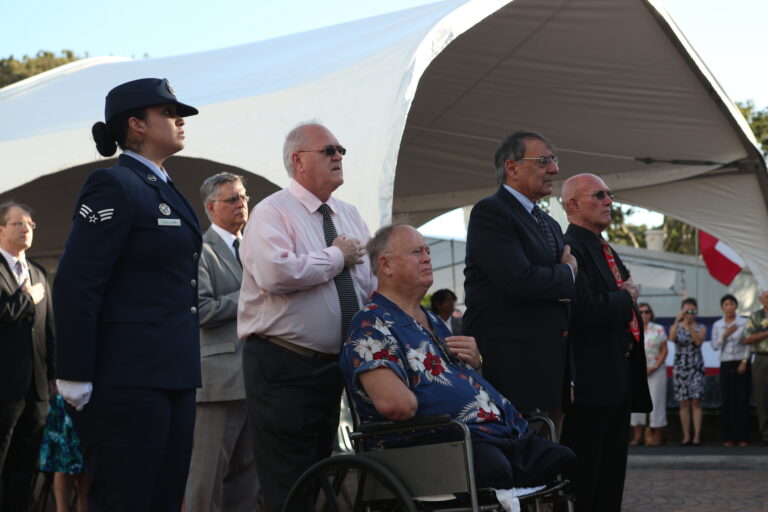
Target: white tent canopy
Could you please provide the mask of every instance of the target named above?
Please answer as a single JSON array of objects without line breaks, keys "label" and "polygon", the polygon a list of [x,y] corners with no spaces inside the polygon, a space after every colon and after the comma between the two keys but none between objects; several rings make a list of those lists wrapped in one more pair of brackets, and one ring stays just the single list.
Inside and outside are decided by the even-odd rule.
[{"label": "white tent canopy", "polygon": [[344,159],[346,181],[336,195],[356,204],[373,229],[394,213],[409,213],[418,223],[455,207],[471,204],[496,189],[491,157],[500,139],[516,129],[537,130],[554,139],[561,157],[561,178],[586,170],[602,175],[621,201],[662,211],[708,231],[738,250],[761,283],[768,283],[768,222],[766,167],[746,123],[663,10],[652,0],[448,0],[437,3],[355,22],[231,48],[167,58],[139,60],[100,58],[78,61],[0,90],[0,193],[31,203],[41,228],[35,247],[53,256],[61,249],[76,192],[86,172],[102,164],[90,138],[90,125],[103,117],[103,99],[110,87],[128,80],[150,76],[168,77],[182,101],[200,107],[200,115],[187,120],[188,147],[167,167],[185,192],[192,195],[204,176],[225,169],[251,172],[263,178],[255,184],[261,196],[288,182],[281,155],[283,135],[300,121],[315,119],[327,125],[350,151]]}]

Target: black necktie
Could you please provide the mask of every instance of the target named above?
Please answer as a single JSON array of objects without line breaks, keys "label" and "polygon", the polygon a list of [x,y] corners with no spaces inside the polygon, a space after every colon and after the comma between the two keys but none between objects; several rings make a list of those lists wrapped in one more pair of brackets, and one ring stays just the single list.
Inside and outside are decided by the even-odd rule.
[{"label": "black necktie", "polygon": [[559,260],[557,252],[557,248],[553,234],[545,219],[544,214],[538,206],[534,205],[531,212],[534,217],[537,221],[540,228],[544,234],[551,251],[555,259],[555,260]]},{"label": "black necktie", "polygon": [[232,243],[237,261],[241,268],[242,268],[242,263],[239,254],[240,239],[236,238],[235,239]]},{"label": "black necktie", "polygon": [[[334,282],[338,293],[341,310],[341,337],[342,341],[346,338],[347,332],[352,318],[359,309],[359,305],[350,272],[346,266],[342,271],[334,277]],[[326,244],[329,248],[337,236],[337,232],[331,217],[330,207],[326,204],[322,204],[319,209],[323,217],[323,230]]]}]

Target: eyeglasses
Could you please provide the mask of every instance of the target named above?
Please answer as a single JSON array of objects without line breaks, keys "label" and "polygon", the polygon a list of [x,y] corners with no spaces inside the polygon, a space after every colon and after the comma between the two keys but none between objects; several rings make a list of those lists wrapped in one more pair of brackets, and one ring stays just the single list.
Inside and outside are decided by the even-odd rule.
[{"label": "eyeglasses", "polygon": [[641,314],[651,314],[651,311],[646,309],[643,309],[639,310]]},{"label": "eyeglasses", "polygon": [[689,309],[684,311],[684,314],[691,315],[695,315],[697,314],[697,310],[693,309]]},{"label": "eyeglasses", "polygon": [[250,197],[246,195],[241,194],[237,194],[225,199],[215,199],[211,202],[224,202],[232,205],[236,204],[240,199],[247,203],[250,199]]},{"label": "eyeglasses", "polygon": [[306,152],[313,152],[324,153],[328,156],[334,156],[337,152],[342,155],[342,156],[346,154],[347,150],[343,146],[339,145],[327,145],[321,149],[315,150],[298,150],[297,153]]},{"label": "eyeglasses", "polygon": [[592,197],[599,201],[605,200],[606,196],[613,200],[615,196],[613,192],[605,190],[600,190],[590,194],[584,194],[575,197]]},{"label": "eyeglasses", "polygon": [[559,165],[559,157],[554,155],[545,155],[538,157],[524,157],[519,160],[534,160],[538,161],[538,165],[542,168],[549,167],[550,163],[554,163],[555,165]]},{"label": "eyeglasses", "polygon": [[7,225],[19,228],[23,227],[27,227],[32,230],[36,230],[36,225],[34,222],[30,221],[29,222],[23,221],[19,221],[15,222],[10,222],[5,224]]}]

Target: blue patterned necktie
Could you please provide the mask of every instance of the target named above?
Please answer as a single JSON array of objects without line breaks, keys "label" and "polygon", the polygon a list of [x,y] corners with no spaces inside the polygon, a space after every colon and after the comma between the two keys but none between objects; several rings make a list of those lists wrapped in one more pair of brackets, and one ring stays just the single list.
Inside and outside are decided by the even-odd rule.
[{"label": "blue patterned necktie", "polygon": [[535,204],[531,212],[538,224],[540,228],[544,234],[551,251],[555,259],[555,260],[559,260],[557,252],[557,249],[553,233],[547,223],[543,213],[540,208]]},{"label": "blue patterned necktie", "polygon": [[[334,282],[338,293],[341,310],[341,340],[345,340],[352,317],[358,312],[360,308],[349,269],[346,266],[342,271],[334,277]],[[337,236],[337,232],[331,216],[331,212],[330,208],[327,204],[323,204],[318,208],[323,217],[323,230],[326,246],[330,247]]]}]

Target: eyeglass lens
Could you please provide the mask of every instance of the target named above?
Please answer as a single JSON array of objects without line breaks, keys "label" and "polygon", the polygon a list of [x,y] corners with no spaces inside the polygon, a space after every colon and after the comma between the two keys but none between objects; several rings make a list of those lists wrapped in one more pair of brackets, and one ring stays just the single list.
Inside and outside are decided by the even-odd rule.
[{"label": "eyeglass lens", "polygon": [[33,222],[17,221],[19,222],[13,222],[9,223],[11,226],[19,228],[25,227],[25,226],[32,230],[36,230],[36,224]]},{"label": "eyeglass lens", "polygon": [[550,163],[559,164],[559,157],[555,156],[556,155],[549,156],[545,155],[540,157],[539,160],[540,165],[545,167],[549,165]]},{"label": "eyeglass lens", "polygon": [[340,145],[328,145],[323,148],[323,150],[327,156],[334,156],[336,152],[337,152],[342,155],[342,156],[346,154],[346,148]]},{"label": "eyeglass lens", "polygon": [[249,202],[250,198],[249,196],[245,195],[235,195],[231,197],[223,200],[222,201],[224,202],[233,204],[237,202],[241,199],[245,202]]},{"label": "eyeglass lens", "polygon": [[611,199],[614,199],[614,195],[613,192],[602,190],[601,190],[594,193],[594,196],[596,199],[601,201],[605,199],[606,195]]}]

